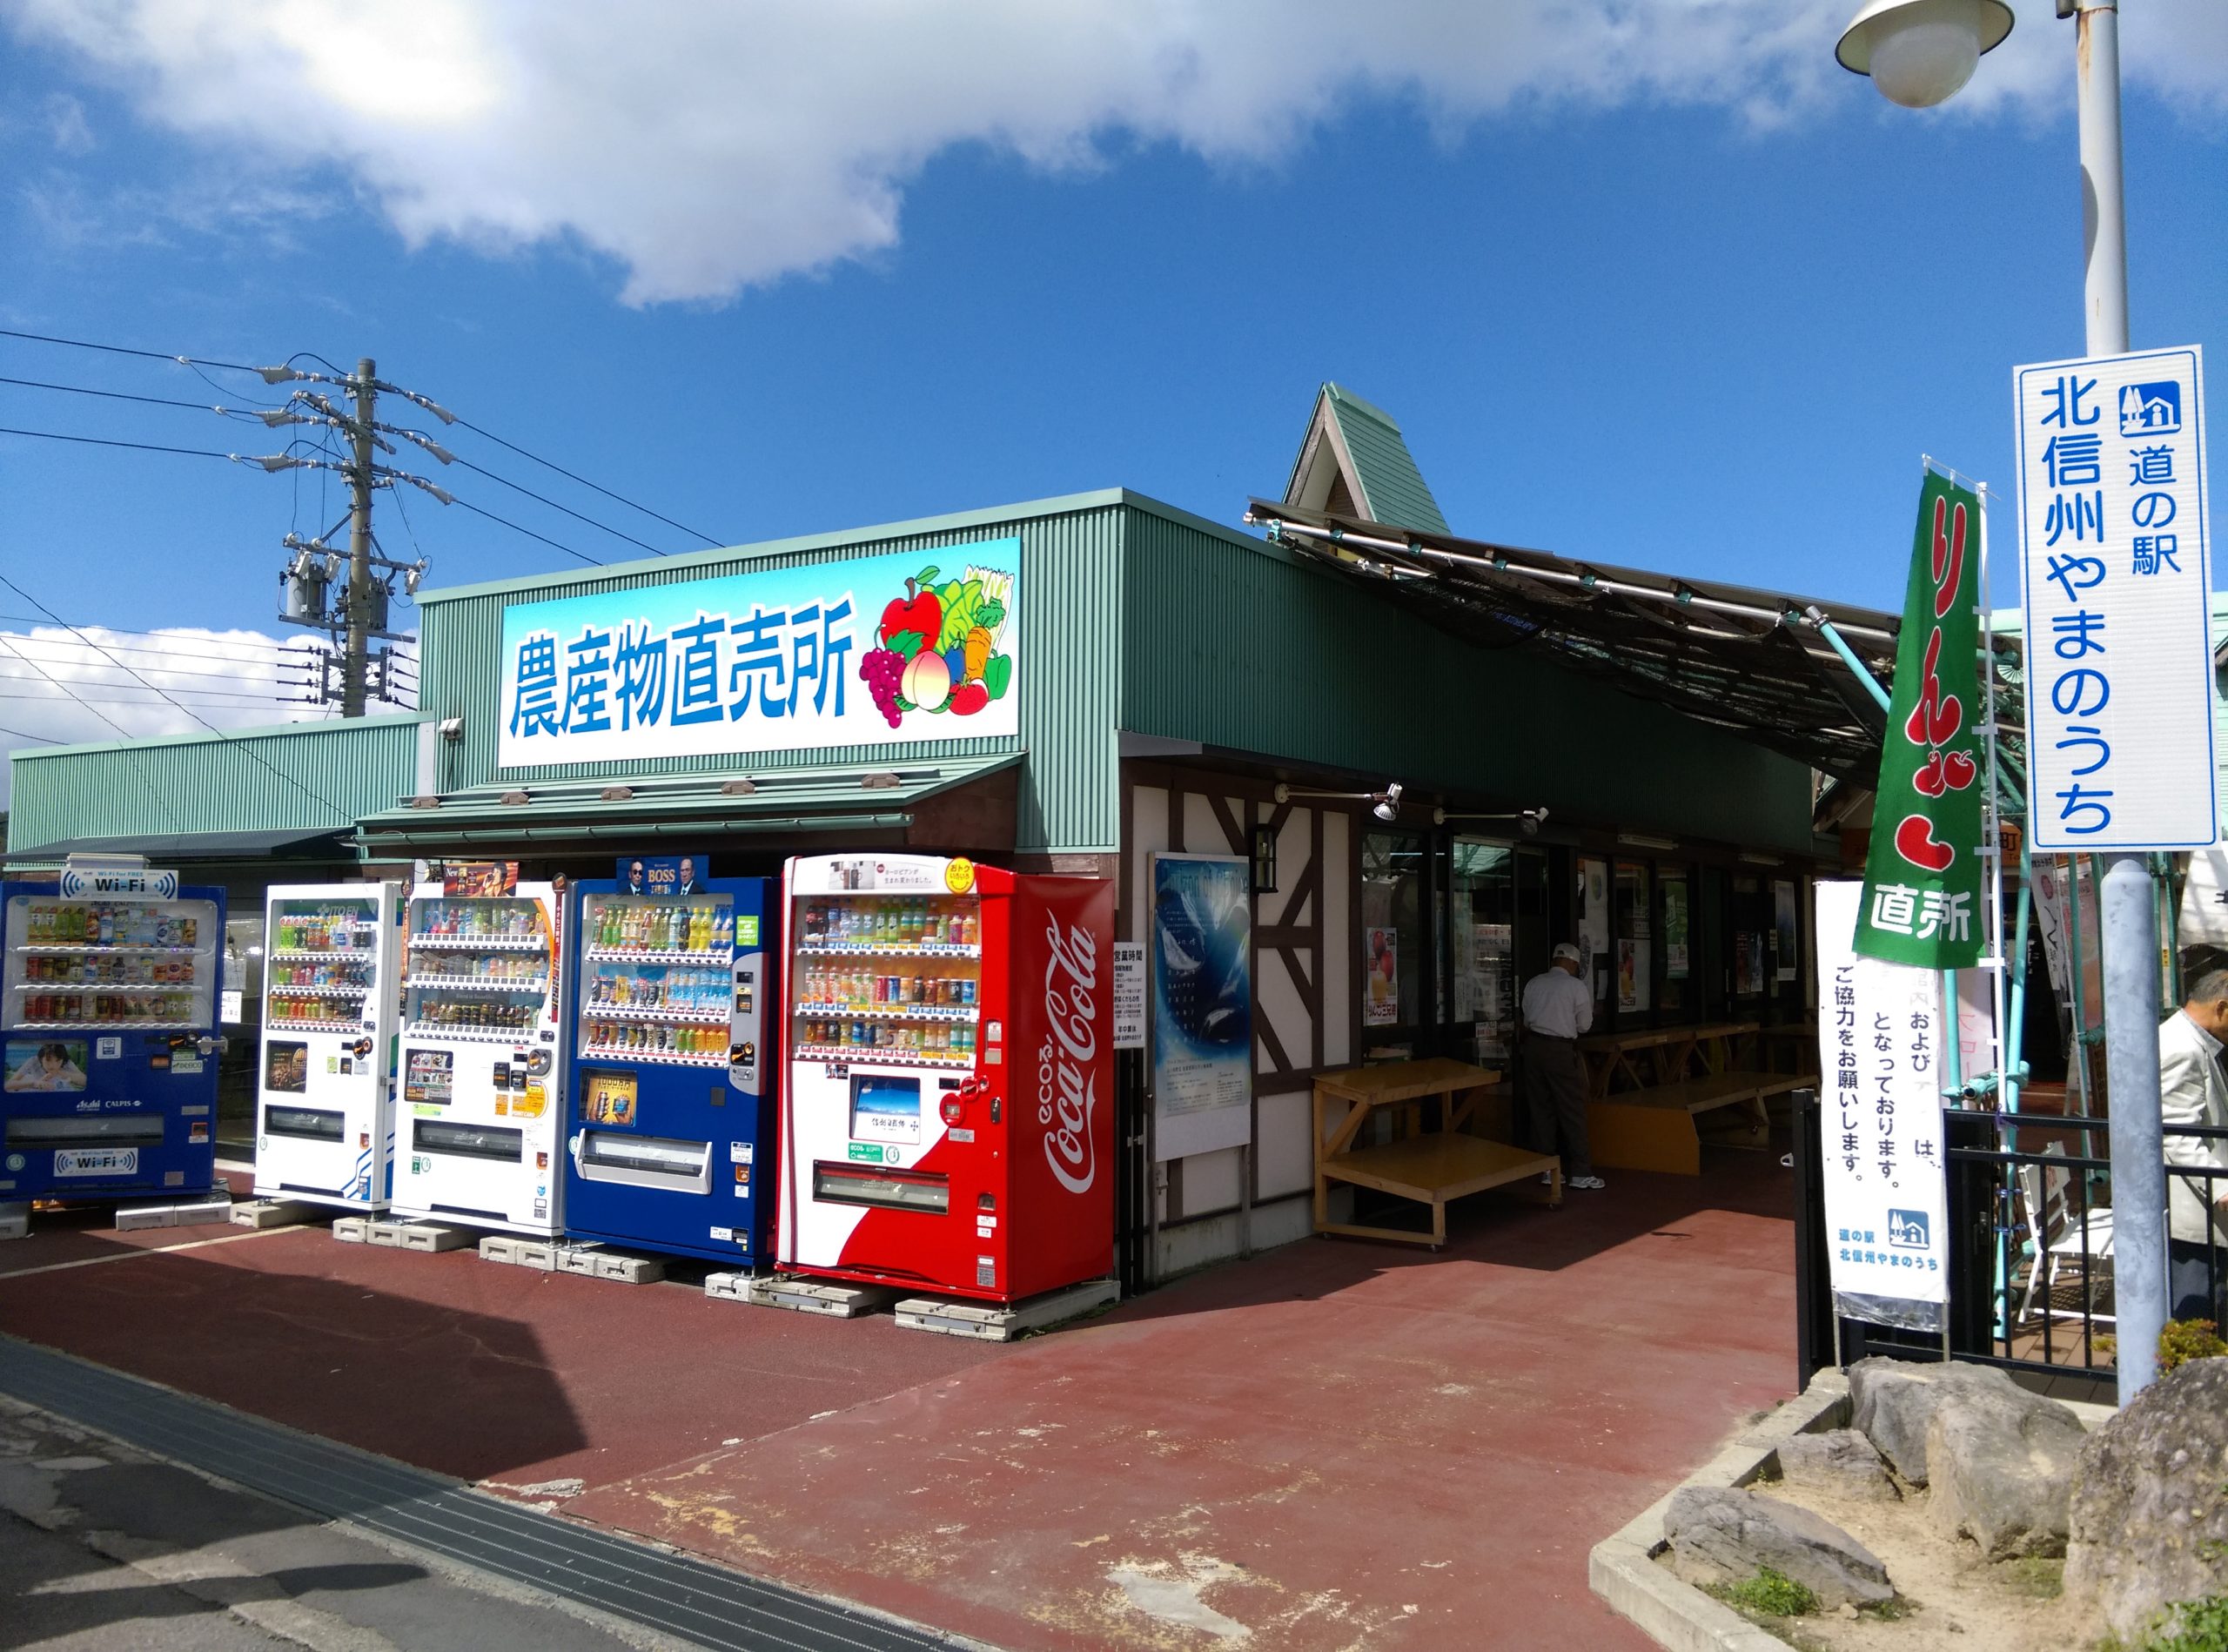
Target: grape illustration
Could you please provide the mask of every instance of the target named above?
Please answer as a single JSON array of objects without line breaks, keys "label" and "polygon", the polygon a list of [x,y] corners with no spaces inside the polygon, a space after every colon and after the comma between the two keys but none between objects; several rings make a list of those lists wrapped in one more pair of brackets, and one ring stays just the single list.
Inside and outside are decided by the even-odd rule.
[{"label": "grape illustration", "polygon": [[880,648],[866,652],[861,658],[858,675],[867,685],[874,702],[892,729],[902,726],[898,703],[899,687],[905,667],[904,658],[894,650]]}]

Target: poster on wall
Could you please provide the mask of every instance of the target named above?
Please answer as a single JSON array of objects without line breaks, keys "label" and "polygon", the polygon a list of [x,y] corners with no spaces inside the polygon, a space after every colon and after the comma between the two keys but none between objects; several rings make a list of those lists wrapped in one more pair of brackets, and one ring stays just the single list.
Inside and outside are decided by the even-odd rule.
[{"label": "poster on wall", "polygon": [[1689,974],[1689,913],[1687,883],[1683,877],[1666,877],[1661,883],[1664,938],[1664,968],[1667,980],[1685,980]]},{"label": "poster on wall", "polygon": [[1017,735],[1020,692],[1019,539],[1010,537],[936,549],[802,565],[508,606],[504,609],[499,668],[502,686],[497,761],[501,767],[759,752],[809,747],[887,746],[928,740]]},{"label": "poster on wall", "polygon": [[1112,991],[1113,1048],[1142,1050],[1147,1047],[1147,946],[1141,943],[1117,941],[1112,944],[1113,964]]},{"label": "poster on wall", "polygon": [[1365,930],[1365,973],[1362,1020],[1365,1026],[1394,1025],[1399,1022],[1398,984],[1398,936],[1396,929],[1372,927]]},{"label": "poster on wall", "polygon": [[1513,926],[1507,923],[1473,923],[1472,965],[1476,984],[1475,1055],[1481,1064],[1505,1065],[1511,1058],[1515,1019],[1515,984],[1513,976]]},{"label": "poster on wall", "polygon": [[1863,886],[1856,880],[1834,880],[1815,885],[1820,987],[1820,1162],[1835,1311],[1841,1317],[1933,1333],[1942,1329],[1948,1275],[1942,1084],[1943,1011],[1936,971],[1857,956],[1853,947]]},{"label": "poster on wall", "polygon": [[1580,977],[1592,983],[1596,1000],[1607,997],[1609,987],[1608,973],[1610,921],[1608,864],[1606,861],[1581,858],[1577,864],[1578,946],[1580,952]]},{"label": "poster on wall", "polygon": [[1775,981],[1782,984],[1796,980],[1800,964],[1797,893],[1797,886],[1790,881],[1775,881],[1773,886],[1775,906],[1775,930],[1776,958]]},{"label": "poster on wall", "polygon": [[1252,1027],[1251,868],[1242,857],[1156,853],[1151,858],[1151,1061],[1156,1158],[1163,1160],[1249,1144],[1252,1138]]}]

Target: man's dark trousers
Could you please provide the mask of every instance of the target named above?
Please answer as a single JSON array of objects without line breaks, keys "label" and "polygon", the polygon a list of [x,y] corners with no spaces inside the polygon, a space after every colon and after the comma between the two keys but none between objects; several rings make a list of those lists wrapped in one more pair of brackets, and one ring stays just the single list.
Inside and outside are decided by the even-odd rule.
[{"label": "man's dark trousers", "polygon": [[1538,1153],[1560,1152],[1564,1179],[1591,1175],[1586,1111],[1587,1074],[1575,1040],[1527,1032],[1523,1047],[1525,1095],[1529,1145]]}]

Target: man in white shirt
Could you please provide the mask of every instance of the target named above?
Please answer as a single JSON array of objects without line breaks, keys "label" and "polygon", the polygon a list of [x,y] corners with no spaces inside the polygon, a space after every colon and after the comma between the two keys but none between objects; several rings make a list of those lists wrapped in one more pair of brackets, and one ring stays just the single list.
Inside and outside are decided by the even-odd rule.
[{"label": "man in white shirt", "polygon": [[1554,947],[1550,968],[1527,981],[1521,994],[1520,1010],[1525,1032],[1523,1065],[1528,1139],[1536,1152],[1560,1152],[1566,1185],[1577,1190],[1600,1190],[1607,1185],[1593,1173],[1588,1153],[1586,1109],[1587,1077],[1576,1040],[1591,1028],[1594,1009],[1591,989],[1580,978],[1580,956],[1575,945],[1564,942]]},{"label": "man in white shirt", "polygon": [[[2163,1153],[2168,1164],[2170,1286],[2175,1318],[2221,1320],[2221,1286],[2228,1282],[2228,1138],[2175,1135],[2174,1126],[2228,1127],[2228,1078],[2219,1062],[2225,1039],[2228,1039],[2228,969],[2214,969],[2198,977],[2185,994],[2186,1001],[2159,1029],[2162,1124],[2167,1128]],[[2176,1173],[2176,1166],[2215,1172],[2217,1179]]]}]

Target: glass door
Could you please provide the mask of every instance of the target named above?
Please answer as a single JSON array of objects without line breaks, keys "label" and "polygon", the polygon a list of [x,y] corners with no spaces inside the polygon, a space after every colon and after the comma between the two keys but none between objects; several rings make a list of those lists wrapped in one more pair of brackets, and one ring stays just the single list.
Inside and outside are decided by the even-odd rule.
[{"label": "glass door", "polygon": [[1430,884],[1426,839],[1410,833],[1366,832],[1361,841],[1361,997],[1362,1049],[1365,1060],[1401,1059],[1421,1054],[1432,1028],[1425,1026],[1425,1006],[1432,1001],[1426,923]]},{"label": "glass door", "polygon": [[1457,836],[1451,844],[1448,863],[1449,915],[1447,968],[1453,1036],[1450,1053],[1494,1071],[1507,1071],[1513,1060],[1519,986],[1517,976],[1517,854],[1511,845]]}]

